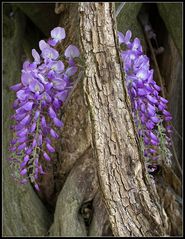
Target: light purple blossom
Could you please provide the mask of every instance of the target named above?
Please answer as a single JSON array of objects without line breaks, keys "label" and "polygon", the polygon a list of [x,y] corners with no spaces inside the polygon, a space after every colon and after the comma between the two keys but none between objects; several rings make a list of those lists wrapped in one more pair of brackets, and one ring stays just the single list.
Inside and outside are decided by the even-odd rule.
[{"label": "light purple blossom", "polygon": [[71,58],[69,59],[73,58],[72,59],[76,57],[79,57],[80,55],[79,49],[75,46],[73,45],[69,45],[66,49],[64,53],[64,54],[66,58]]},{"label": "light purple blossom", "polygon": [[44,158],[48,161],[52,160],[51,159],[47,153],[45,151],[43,155],[44,157]]},{"label": "light purple blossom", "polygon": [[40,40],[42,41],[39,41],[39,47],[42,52],[45,48],[50,48],[49,44],[47,44],[44,40]]},{"label": "light purple blossom", "polygon": [[23,87],[21,83],[18,83],[18,84],[11,86],[10,89],[14,91],[18,91],[19,90]]},{"label": "light purple blossom", "polygon": [[42,51],[42,56],[44,59],[48,59],[55,60],[59,57],[59,55],[58,51],[50,47],[48,48],[44,48]]},{"label": "light purple blossom", "polygon": [[52,39],[48,42],[53,46],[54,46],[59,42],[64,39],[65,39],[66,36],[64,28],[58,27],[54,28],[51,32],[51,37]]},{"label": "light purple blossom", "polygon": [[34,60],[38,65],[40,62],[40,56],[36,50],[34,49],[32,49],[32,55],[34,59]]},{"label": "light purple blossom", "polygon": [[[14,132],[15,137],[11,140],[9,150],[14,155],[8,159],[15,166],[15,170],[19,169],[19,178],[16,173],[16,177],[22,185],[27,182],[27,178],[23,179],[22,177],[26,175],[35,186],[36,190],[40,190],[38,182],[39,178],[39,174],[45,174],[41,164],[39,164],[39,157],[43,156],[47,161],[51,161],[50,153],[56,152],[51,142],[50,138],[57,140],[59,136],[55,129],[63,127],[63,123],[59,117],[61,107],[67,97],[72,84],[71,79],[79,69],[76,65],[76,58],[80,56],[80,52],[76,46],[71,45],[64,51],[63,58],[54,46],[62,41],[66,37],[64,28],[56,27],[51,32],[51,37],[47,43],[45,40],[40,40],[39,43],[40,52],[38,52],[34,49],[32,49],[33,62],[27,60],[23,63],[23,67],[21,71],[21,82],[10,87],[11,90],[16,92],[16,99],[13,104],[13,108],[16,113],[10,118],[15,121],[15,125],[11,125],[11,128]],[[16,158],[16,154],[18,157],[22,155],[22,160]],[[27,167],[31,168],[27,176]]]},{"label": "light purple blossom", "polygon": [[[145,147],[144,152],[144,156],[154,160],[158,159],[158,156],[153,156],[153,153],[159,154],[160,139],[158,129],[159,124],[161,125],[164,121],[169,122],[172,118],[171,114],[166,110],[168,101],[164,98],[159,95],[161,87],[157,85],[153,78],[153,69],[150,69],[150,65],[148,57],[144,55],[140,41],[137,37],[132,42],[131,39],[132,34],[131,31],[127,31],[125,36],[120,32],[118,32],[118,40],[121,46],[124,45],[126,49],[120,52],[120,54],[123,64],[123,69],[125,73],[125,76],[127,88],[131,100],[132,106],[132,110],[135,123],[138,128],[138,133],[139,137],[142,137]],[[165,137],[166,142],[170,141],[167,135]]]},{"label": "light purple blossom", "polygon": [[53,121],[55,125],[55,126],[59,127],[63,127],[63,122],[56,117],[52,119],[54,120]]},{"label": "light purple blossom", "polygon": [[66,75],[70,77],[72,76],[77,72],[78,68],[75,66],[71,66],[73,67],[69,67],[66,71]]},{"label": "light purple blossom", "polygon": [[27,169],[22,169],[24,170],[21,170],[20,174],[23,175],[25,175],[27,173]]}]

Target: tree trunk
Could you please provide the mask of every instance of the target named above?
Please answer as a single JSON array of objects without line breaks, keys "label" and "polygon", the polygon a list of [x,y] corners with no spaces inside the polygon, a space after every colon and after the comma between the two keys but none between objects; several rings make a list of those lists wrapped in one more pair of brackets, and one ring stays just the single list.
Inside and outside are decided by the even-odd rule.
[{"label": "tree trunk", "polygon": [[[36,11],[34,4],[17,4],[16,14],[11,20],[7,18],[11,11],[6,9],[4,40],[3,105],[4,116],[3,150],[4,154],[3,173],[4,182],[3,189],[3,231],[4,236],[125,236],[155,236],[182,235],[182,226],[181,183],[171,167],[164,160],[161,173],[155,176],[149,176],[145,168],[144,160],[141,155],[132,117],[130,103],[124,83],[124,76],[121,72],[121,68],[117,38],[117,26],[114,11],[114,3],[65,3],[52,8],[51,3],[43,8],[39,3]],[[66,38],[61,45],[62,52],[69,44],[74,44],[80,47],[81,57],[84,61],[84,66],[80,69],[82,76],[69,100],[68,104],[61,110],[62,119],[65,125],[60,134],[60,139],[56,146],[57,151],[52,160],[53,164],[49,166],[50,172],[42,180],[41,191],[37,195],[30,185],[24,187],[16,185],[10,178],[11,172],[6,161],[8,144],[11,137],[9,130],[11,123],[9,118],[12,113],[11,106],[13,102],[13,95],[9,90],[10,86],[17,83],[19,79],[23,54],[21,42],[25,39],[27,34],[25,28],[32,26],[25,17],[29,17],[38,29],[38,36],[42,36],[52,29],[54,23],[58,20],[60,26],[65,28]],[[127,15],[131,14],[129,26],[135,26],[134,36],[137,36],[137,30],[144,40],[140,25],[135,23],[141,4],[127,3],[121,19],[122,22],[127,22]],[[59,17],[52,15],[52,21],[47,24],[45,20],[48,16],[48,12],[54,14],[54,8]],[[28,37],[25,44],[28,49],[33,48],[32,43]],[[33,34],[33,44],[38,44],[37,37]],[[15,26],[15,30],[12,29],[12,21]],[[127,23],[123,29],[127,29]],[[144,41],[145,48],[148,45]]]}]

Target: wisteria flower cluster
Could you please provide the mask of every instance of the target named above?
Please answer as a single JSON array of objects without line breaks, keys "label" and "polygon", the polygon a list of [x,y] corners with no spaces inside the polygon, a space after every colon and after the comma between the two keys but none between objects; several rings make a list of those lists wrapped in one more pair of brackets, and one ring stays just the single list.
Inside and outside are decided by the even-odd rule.
[{"label": "wisteria flower cluster", "polygon": [[169,148],[170,143],[171,145],[170,136],[172,131],[171,126],[167,123],[172,120],[172,116],[167,110],[167,104],[168,102],[165,98],[161,97],[159,93],[161,89],[156,83],[153,78],[154,71],[150,67],[149,59],[144,53],[140,41],[137,37],[132,42],[131,39],[132,34],[129,29],[124,36],[121,32],[118,32],[118,38],[120,46],[124,47],[120,54],[123,65],[123,70],[125,74],[126,84],[132,107],[132,111],[134,120],[137,130],[141,145],[142,150],[147,163],[148,169],[150,171],[155,171],[159,162],[161,155],[170,159],[171,155]]},{"label": "wisteria flower cluster", "polygon": [[30,179],[37,190],[39,190],[38,177],[45,173],[39,159],[41,154],[46,161],[52,160],[50,154],[54,153],[55,149],[51,141],[59,138],[59,134],[57,133],[57,129],[63,127],[63,123],[59,117],[59,110],[67,97],[72,85],[71,77],[79,70],[74,60],[80,56],[79,49],[73,45],[69,45],[64,52],[64,56],[60,55],[57,50],[57,46],[66,36],[64,28],[60,27],[56,27],[51,32],[51,37],[48,41],[42,40],[39,42],[40,54],[34,49],[32,50],[33,62],[26,60],[23,64],[21,79],[21,82],[11,87],[11,90],[16,91],[16,99],[14,102],[13,106],[15,113],[12,117],[16,124],[11,126],[13,132],[13,138],[11,141],[9,149],[11,153],[9,160],[12,166],[14,166],[14,178],[24,185]]}]

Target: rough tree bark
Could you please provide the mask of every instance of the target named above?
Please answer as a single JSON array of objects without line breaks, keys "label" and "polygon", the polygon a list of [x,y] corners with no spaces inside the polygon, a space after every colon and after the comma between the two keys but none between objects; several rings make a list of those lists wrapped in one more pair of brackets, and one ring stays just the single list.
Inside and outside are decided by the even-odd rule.
[{"label": "rough tree bark", "polygon": [[[67,37],[61,45],[61,51],[71,43],[79,46],[84,62],[84,76],[78,84],[67,105],[62,111],[62,118],[65,126],[61,133],[61,141],[56,145],[57,153],[53,159],[54,164],[50,166],[50,172],[42,181],[42,190],[39,194],[40,200],[30,185],[23,189],[19,188],[10,180],[7,162],[4,163],[4,198],[3,202],[4,212],[4,236],[11,236],[69,236],[153,236],[182,235],[181,198],[181,183],[171,168],[164,162],[162,173],[153,178],[147,175],[143,159],[140,154],[134,127],[130,111],[130,104],[124,84],[124,77],[121,72],[116,33],[116,20],[114,16],[114,3],[67,3],[62,5],[59,25],[65,28]],[[4,46],[5,52],[4,69],[9,69],[8,64],[12,66],[12,70],[5,70],[4,75],[3,95],[4,107],[8,109],[4,117],[4,160],[8,157],[7,149],[10,136],[8,127],[11,123],[8,117],[13,113],[10,109],[13,98],[7,87],[16,83],[19,77],[21,58],[21,49],[16,47],[24,36],[20,18],[15,25],[19,30],[10,36],[5,34]],[[40,15],[39,11],[28,9],[27,5],[22,5],[20,9],[45,33],[49,29],[47,24],[43,27],[40,23],[45,21],[46,14]],[[43,203],[50,206],[55,210],[53,215],[48,212]],[[11,29],[11,24],[8,19],[7,26]],[[9,45],[13,46],[18,50],[14,51]],[[10,198],[14,198],[12,208]],[[19,18],[20,11],[15,14]],[[130,4],[127,9],[132,9]],[[6,100],[10,96],[11,101]]]}]

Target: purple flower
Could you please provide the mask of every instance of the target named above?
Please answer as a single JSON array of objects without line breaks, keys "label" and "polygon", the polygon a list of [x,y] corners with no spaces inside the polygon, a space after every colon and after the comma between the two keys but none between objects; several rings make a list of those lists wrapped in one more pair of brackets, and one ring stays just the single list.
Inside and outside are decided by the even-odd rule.
[{"label": "purple flower", "polygon": [[145,89],[139,88],[138,87],[137,93],[139,96],[143,96],[147,94],[145,93],[147,93]]},{"label": "purple flower", "polygon": [[69,59],[79,57],[80,55],[79,49],[75,46],[73,45],[69,45],[66,49],[64,53],[64,54],[66,58],[71,58]]},{"label": "purple flower", "polygon": [[[159,147],[161,147],[160,138],[158,137],[159,133],[157,131],[163,122],[164,121],[168,122],[172,119],[171,114],[166,110],[168,101],[159,95],[159,91],[161,90],[161,87],[157,85],[153,78],[153,69],[150,70],[150,65],[148,57],[144,55],[142,51],[142,47],[139,39],[135,37],[134,41],[131,41],[131,37],[132,35],[130,31],[127,31],[125,36],[120,32],[118,32],[118,37],[119,43],[125,45],[126,49],[121,51],[120,55],[123,63],[123,69],[125,73],[126,83],[131,101],[132,105],[132,109],[135,123],[138,128],[138,134],[142,139],[145,147],[143,152],[145,157],[150,157],[152,160],[155,157],[151,155],[152,153],[159,154]],[[164,140],[168,141],[168,136],[166,135]],[[158,159],[158,155],[154,156]],[[157,149],[153,149],[154,146]]]},{"label": "purple flower", "polygon": [[42,128],[43,127],[47,127],[46,121],[44,116],[42,116],[41,121]]},{"label": "purple flower", "polygon": [[126,33],[125,38],[124,35],[120,32],[118,32],[118,36],[119,42],[120,44],[125,43],[123,44],[129,45],[131,36],[132,36],[132,34],[130,30],[129,29]]},{"label": "purple flower", "polygon": [[50,129],[50,133],[53,138],[58,138],[60,136],[52,129]]},{"label": "purple flower", "polygon": [[[140,43],[140,40],[137,38],[135,38],[133,42],[131,50],[132,49],[133,50],[137,50],[141,52],[142,52],[142,47]],[[130,40],[130,39],[129,38],[129,40]]]},{"label": "purple flower", "polygon": [[156,150],[151,148],[150,150],[149,148],[149,152],[152,153],[156,153]]},{"label": "purple flower", "polygon": [[24,158],[24,160],[20,165],[21,168],[26,166],[26,165],[29,160],[29,155],[26,155]]},{"label": "purple flower", "polygon": [[19,90],[23,87],[21,83],[18,83],[18,84],[11,86],[10,89],[14,91],[18,91]]},{"label": "purple flower", "polygon": [[17,147],[17,150],[20,151],[26,148],[26,143],[25,142],[21,144]]},{"label": "purple flower", "polygon": [[36,122],[33,122],[33,123],[30,128],[30,133],[33,133],[35,131],[36,127]]},{"label": "purple flower", "polygon": [[52,45],[53,46],[54,46],[59,42],[66,37],[65,31],[64,28],[58,27],[54,28],[51,32],[51,36],[53,41],[51,41]]},{"label": "purple flower", "polygon": [[43,137],[41,133],[38,138],[38,146],[41,146],[43,141]]},{"label": "purple flower", "polygon": [[50,47],[48,48],[44,48],[42,51],[42,57],[45,59],[50,59],[55,60],[59,57],[59,53],[54,49]]},{"label": "purple flower", "polygon": [[150,130],[149,135],[152,140],[154,140],[158,142],[158,138],[154,135],[156,134],[153,134]]},{"label": "purple flower", "polygon": [[44,87],[43,84],[38,82],[37,80],[33,79],[29,85],[29,89],[33,92],[40,92],[44,91]]},{"label": "purple flower", "polygon": [[[73,45],[69,45],[65,51],[62,58],[65,61],[66,69],[63,62],[59,59],[60,54],[57,49],[52,47],[65,38],[65,30],[60,27],[56,27],[51,32],[51,37],[47,43],[43,40],[39,41],[39,47],[41,51],[41,54],[34,49],[32,49],[33,62],[27,60],[23,63],[23,67],[21,71],[21,82],[9,88],[16,92],[16,99],[13,104],[14,114],[11,118],[16,123],[11,125],[11,130],[13,130],[15,135],[14,139],[10,142],[9,152],[12,152],[12,156],[8,158],[15,166],[15,172],[18,168],[21,176],[20,183],[22,184],[28,182],[27,177],[25,180],[21,178],[28,172],[26,168],[29,162],[29,175],[26,176],[34,183],[36,189],[40,191],[38,184],[39,174],[45,174],[41,166],[38,162],[41,151],[44,157],[47,161],[51,160],[47,152],[52,153],[56,151],[51,144],[50,138],[58,140],[59,136],[55,129],[63,126],[63,122],[59,118],[60,108],[67,97],[71,87],[71,77],[77,72],[78,68],[73,58],[79,57],[80,53],[77,47]],[[43,151],[43,146],[46,146],[46,151]],[[15,178],[17,178],[17,171],[16,174]],[[22,159],[15,157],[22,157]]]},{"label": "purple flower", "polygon": [[65,80],[60,78],[56,78],[51,82],[53,83],[53,87],[56,89],[60,91],[64,90],[66,88],[67,84]]},{"label": "purple flower", "polygon": [[14,119],[16,119],[18,121],[23,119],[26,115],[26,113],[22,113],[24,114],[16,114],[14,115]]},{"label": "purple flower", "polygon": [[47,161],[48,161],[52,160],[51,159],[45,151],[43,155],[44,157]]},{"label": "purple flower", "polygon": [[35,148],[37,144],[37,141],[34,137],[32,144],[32,145],[33,150]]},{"label": "purple flower", "polygon": [[39,41],[39,47],[42,52],[45,48],[50,48],[49,44],[47,44],[44,40],[40,40],[42,41]]},{"label": "purple flower", "polygon": [[148,130],[152,130],[153,129],[155,125],[154,122],[153,122],[150,120],[149,119],[146,123],[146,127]]},{"label": "purple flower", "polygon": [[27,111],[33,110],[32,109],[34,103],[32,101],[28,101],[28,102],[24,104],[21,108]]},{"label": "purple flower", "polygon": [[21,123],[18,124],[14,127],[15,131],[19,131],[25,128],[25,125],[23,124],[19,124]]},{"label": "purple flower", "polygon": [[28,132],[28,129],[23,129],[25,130],[21,130],[21,132],[17,132],[17,136],[22,137],[26,136]]},{"label": "purple flower", "polygon": [[33,150],[32,147],[28,147],[30,148],[26,149],[26,154],[30,155],[31,154]]},{"label": "purple flower", "polygon": [[34,59],[34,60],[38,65],[40,62],[40,56],[36,50],[34,49],[32,49],[32,55]]},{"label": "purple flower", "polygon": [[164,109],[163,112],[164,115],[167,116],[171,116],[171,115],[168,111]]},{"label": "purple flower", "polygon": [[56,117],[56,114],[52,107],[53,106],[50,106],[48,111],[49,115],[52,119]]},{"label": "purple flower", "polygon": [[46,143],[46,146],[50,153],[51,151],[51,153],[55,152],[55,149],[48,143]]},{"label": "purple flower", "polygon": [[20,121],[20,124],[25,125],[29,122],[30,118],[30,115],[27,115],[25,118]]},{"label": "purple flower", "polygon": [[75,66],[71,66],[73,67],[69,67],[66,71],[66,75],[69,77],[72,76],[77,72],[78,68]]},{"label": "purple flower", "polygon": [[23,100],[24,101],[27,97],[27,93],[26,95],[25,90],[21,90],[17,91],[16,95],[19,100]]},{"label": "purple flower", "polygon": [[31,74],[32,73],[23,72],[21,78],[22,83],[24,86],[28,86],[30,83],[31,81],[32,83],[33,77]]},{"label": "purple flower", "polygon": [[160,97],[160,101],[165,104],[168,103],[168,100],[164,99],[166,98]]},{"label": "purple flower", "polygon": [[54,62],[52,63],[51,68],[53,70],[59,73],[63,71],[64,71],[64,63],[63,62],[59,60],[60,61]]},{"label": "purple flower", "polygon": [[54,96],[57,98],[63,102],[64,102],[67,97],[68,93],[68,91],[66,90],[63,91],[58,93]]},{"label": "purple flower", "polygon": [[124,35],[120,32],[118,32],[118,38],[119,44],[125,43],[124,42]]},{"label": "purple flower", "polygon": [[40,115],[40,111],[38,110],[37,109],[34,116],[34,120],[37,120]]},{"label": "purple flower", "polygon": [[45,90],[48,91],[53,87],[53,83],[52,82],[48,82],[50,83],[45,84]]},{"label": "purple flower", "polygon": [[154,141],[156,140],[151,139],[151,144],[155,146],[159,145],[159,141]]},{"label": "purple flower", "polygon": [[25,175],[27,173],[27,169],[24,169],[20,171],[21,176],[22,175]]},{"label": "purple flower", "polygon": [[50,97],[50,95],[46,92],[44,92],[41,96],[40,100],[41,99],[42,99],[46,101],[47,103],[51,103],[52,101],[52,97]]},{"label": "purple flower", "polygon": [[154,123],[159,123],[160,121],[160,119],[156,116],[152,116],[154,117],[150,117],[150,118],[153,122]]},{"label": "purple flower", "polygon": [[63,127],[63,122],[61,121],[56,117],[54,118],[53,119],[54,124],[58,127]]},{"label": "purple flower", "polygon": [[35,184],[34,186],[37,191],[40,191],[40,189],[38,185],[39,184]]},{"label": "purple flower", "polygon": [[154,104],[158,102],[156,98],[155,98],[150,95],[146,95],[146,96],[150,103],[154,103]]}]

